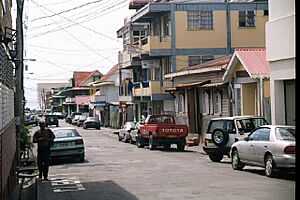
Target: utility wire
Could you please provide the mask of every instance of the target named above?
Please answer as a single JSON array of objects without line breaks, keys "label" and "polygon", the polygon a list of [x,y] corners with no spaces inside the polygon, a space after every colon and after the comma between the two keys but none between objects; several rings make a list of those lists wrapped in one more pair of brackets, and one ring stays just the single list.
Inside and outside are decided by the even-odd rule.
[{"label": "utility wire", "polygon": [[88,5],[97,3],[102,1],[104,0],[97,0],[95,1],[86,3],[79,6],[74,7],[70,9],[56,13],[55,13],[52,15],[47,15],[43,17],[36,18],[32,20],[31,21],[31,22],[47,18],[51,17],[50,18],[55,16],[57,15],[61,15],[59,14],[65,13],[76,10],[77,9],[79,9],[83,7],[88,6]]},{"label": "utility wire", "polygon": [[[84,46],[86,47],[91,51],[104,58],[108,61],[114,64],[115,64],[115,63],[106,57],[101,54],[99,54],[99,53],[95,51],[91,48],[76,37],[68,31],[67,30],[63,28],[63,30],[73,37],[73,38]],[[34,1],[32,2],[47,10],[53,13],[54,13],[54,12],[37,3]],[[40,9],[41,11],[45,13],[44,11]],[[55,20],[51,18],[54,22]],[[59,24],[58,26],[60,26],[62,28]]]}]

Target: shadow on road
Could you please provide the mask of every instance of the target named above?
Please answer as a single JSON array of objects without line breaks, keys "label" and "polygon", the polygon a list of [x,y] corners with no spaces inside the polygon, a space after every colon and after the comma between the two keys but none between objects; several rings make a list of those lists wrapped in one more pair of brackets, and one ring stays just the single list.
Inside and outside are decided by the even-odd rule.
[{"label": "shadow on road", "polygon": [[[295,173],[296,172],[277,172],[274,177],[275,178],[287,180],[295,181],[296,178]],[[265,169],[243,169],[243,171],[251,173],[258,174],[256,175],[266,176],[264,170]]]},{"label": "shadow on road", "polygon": [[91,182],[81,183],[82,185],[80,189],[76,190],[76,185],[73,187],[69,184],[65,186],[62,184],[55,185],[49,181],[47,182],[41,182],[39,186],[39,199],[46,200],[64,200],[68,199],[77,200],[85,199],[92,200],[135,200],[139,199],[113,181],[109,180],[105,180],[103,181],[95,182]]}]

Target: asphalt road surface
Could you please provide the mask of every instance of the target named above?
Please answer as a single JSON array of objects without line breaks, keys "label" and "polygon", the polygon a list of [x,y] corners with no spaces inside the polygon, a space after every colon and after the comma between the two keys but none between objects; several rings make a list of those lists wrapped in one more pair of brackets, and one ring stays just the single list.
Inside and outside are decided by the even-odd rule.
[{"label": "asphalt road surface", "polygon": [[[38,196],[40,200],[75,200],[79,199],[94,200],[133,200],[137,199],[154,200],[180,200],[184,199],[201,200],[271,200],[295,200],[295,174],[284,175],[273,178],[266,177],[262,168],[248,167],[246,166],[243,171],[235,171],[231,168],[230,161],[227,157],[220,163],[214,163],[209,160],[208,156],[199,151],[199,147],[187,147],[184,152],[178,152],[174,146],[169,150],[158,149],[151,152],[148,147],[138,148],[135,145],[118,141],[117,136],[112,129],[106,128],[99,130],[83,130],[82,127],[76,127],[84,139],[86,154],[85,160],[82,164],[77,160],[61,160],[51,165],[49,173],[49,181],[45,181],[39,180],[38,189]],[[72,126],[60,119],[60,126]],[[33,131],[37,129],[36,126]]]}]

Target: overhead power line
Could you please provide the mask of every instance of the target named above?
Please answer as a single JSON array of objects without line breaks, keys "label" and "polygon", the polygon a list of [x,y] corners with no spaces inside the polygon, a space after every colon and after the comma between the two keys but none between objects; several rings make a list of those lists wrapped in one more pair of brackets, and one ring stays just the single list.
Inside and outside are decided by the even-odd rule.
[{"label": "overhead power line", "polygon": [[53,15],[47,16],[49,15],[33,19],[32,21],[31,19],[32,22],[35,21],[51,17],[62,14],[63,13],[65,13],[76,10],[77,9],[87,6],[91,4],[94,4],[102,1],[104,0],[97,0],[95,1],[86,3],[79,6],[77,6],[73,8],[63,11],[62,11],[58,13],[54,13]]}]

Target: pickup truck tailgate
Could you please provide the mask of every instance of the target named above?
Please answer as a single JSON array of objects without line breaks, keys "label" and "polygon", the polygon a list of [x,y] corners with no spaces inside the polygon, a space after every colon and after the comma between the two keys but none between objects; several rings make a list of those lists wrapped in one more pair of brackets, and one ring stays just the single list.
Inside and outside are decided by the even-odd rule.
[{"label": "pickup truck tailgate", "polygon": [[186,137],[188,133],[186,125],[176,125],[172,124],[172,125],[165,124],[163,125],[158,126],[158,131],[156,133],[157,136],[166,137]]}]

